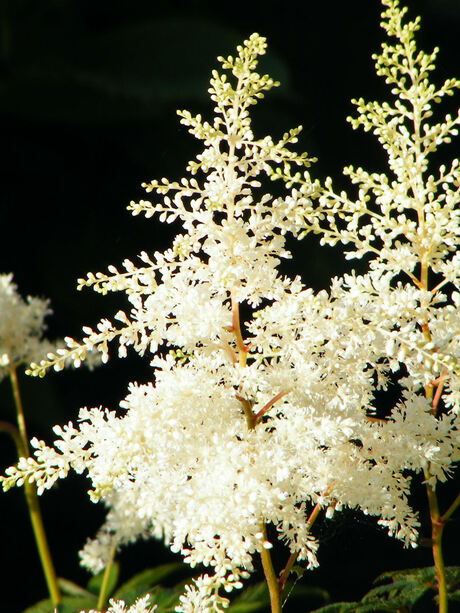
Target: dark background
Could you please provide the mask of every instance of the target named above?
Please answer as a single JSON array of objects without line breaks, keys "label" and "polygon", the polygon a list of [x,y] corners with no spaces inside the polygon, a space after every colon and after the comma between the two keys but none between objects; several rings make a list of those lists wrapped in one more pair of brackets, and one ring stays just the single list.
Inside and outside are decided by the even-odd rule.
[{"label": "dark background", "polygon": [[[102,316],[110,316],[124,304],[121,296],[100,297],[89,290],[76,293],[76,279],[146,251],[165,249],[177,228],[130,215],[125,208],[129,201],[144,197],[140,182],[165,176],[175,180],[183,176],[186,162],[199,152],[198,144],[177,121],[176,108],[211,114],[207,83],[217,55],[227,55],[255,30],[268,37],[269,49],[259,68],[283,82],[254,111],[254,129],[259,136],[269,133],[275,138],[300,123],[305,127],[298,148],[320,158],[311,173],[320,177],[331,175],[338,186],[348,186],[341,176],[342,166],[352,163],[372,171],[385,170],[385,157],[374,137],[353,131],[345,119],[353,110],[350,98],[381,99],[388,95],[382,82],[375,76],[371,54],[378,51],[384,33],[379,27],[380,3],[376,0],[351,0],[347,2],[223,2],[190,0],[156,4],[150,0],[0,0],[1,37],[0,58],[0,116],[2,155],[0,190],[0,272],[13,272],[21,293],[50,298],[55,315],[48,320],[49,337],[79,336],[82,324],[94,325]],[[407,551],[366,518],[349,510],[330,523],[318,522],[320,568],[303,578],[305,584],[326,588],[334,599],[359,599],[381,571],[432,564],[430,548]],[[21,377],[30,434],[52,441],[51,425],[75,419],[80,406],[116,408],[130,380],[146,381],[149,377],[148,361],[132,356],[124,360],[113,359],[93,374],[83,370],[48,375],[43,381]],[[0,495],[1,539],[1,610],[16,613],[46,594],[20,490]],[[78,565],[77,551],[102,522],[103,509],[88,502],[84,478],[71,477],[42,497],[41,502],[58,574],[82,583],[89,577]],[[422,31],[418,33],[419,47],[429,51],[438,44],[441,49],[434,78],[438,84],[448,77],[460,77],[459,46],[460,4],[458,0],[412,0],[410,16],[422,14]],[[317,289],[327,287],[330,277],[347,269],[339,250],[318,247],[315,237],[292,246],[295,258],[284,271],[303,274],[305,283]],[[128,548],[121,556],[123,576],[173,558],[160,544],[149,542]],[[455,523],[445,531],[446,564],[458,564]],[[15,420],[7,380],[0,386],[1,419]],[[0,442],[2,469],[15,461],[14,448],[4,436]],[[414,498],[424,506],[423,487],[416,485]],[[452,497],[452,491],[441,491],[442,509]],[[458,97],[442,108],[455,113]],[[307,600],[302,609],[306,611],[321,603]],[[442,152],[451,157],[458,149],[458,144]]]}]

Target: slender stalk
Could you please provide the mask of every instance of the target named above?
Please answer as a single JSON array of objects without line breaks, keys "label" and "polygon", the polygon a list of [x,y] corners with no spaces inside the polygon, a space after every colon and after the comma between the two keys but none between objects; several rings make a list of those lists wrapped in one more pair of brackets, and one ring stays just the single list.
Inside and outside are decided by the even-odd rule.
[{"label": "slender stalk", "polygon": [[[273,565],[270,553],[268,549],[263,548],[261,554],[261,559],[265,577],[269,591],[271,609],[271,613],[281,613],[281,594],[277,577]],[[263,534],[264,541],[267,541],[266,529],[264,524],[261,524],[261,531]]]},{"label": "slender stalk", "polygon": [[17,428],[13,425],[7,422],[0,421],[0,432],[4,432],[10,435],[13,440],[16,447],[18,457],[23,457],[27,455],[24,449],[21,437]]},{"label": "slender stalk", "polygon": [[[442,536],[446,520],[450,517],[460,502],[460,494],[445,514],[441,516],[436,493],[428,481],[430,477],[429,466],[425,471],[426,487],[430,513],[431,527],[432,552],[436,575],[438,586],[438,609],[439,613],[447,613],[448,607],[447,586],[442,548]],[[432,385],[425,388],[426,397],[432,399],[432,411],[435,416],[437,414],[438,406],[444,384],[445,376],[441,375],[437,381],[437,389],[435,393]]]},{"label": "slender stalk", "polygon": [[454,501],[448,509],[441,517],[442,522],[447,522],[460,504],[460,493],[459,493]]},{"label": "slender stalk", "polygon": [[18,427],[24,451],[28,456],[29,452],[28,439],[23,408],[22,402],[19,389],[19,385],[17,375],[15,363],[10,362],[9,367],[9,375],[15,404]]},{"label": "slender stalk", "polygon": [[[298,551],[291,554],[285,567],[281,573],[280,573],[278,581],[280,594],[284,591],[285,585],[293,566],[297,560],[299,553]],[[316,503],[307,521],[306,526],[309,531],[310,529],[317,518],[322,507],[319,503]],[[325,489],[324,494],[328,493],[329,486]]]},{"label": "slender stalk", "polygon": [[[431,485],[428,482],[426,486],[427,491],[432,529],[432,551],[438,585],[439,607],[439,613],[447,613],[448,609],[447,586],[445,573],[445,569],[442,551],[442,535],[445,523],[440,515],[437,497]],[[430,475],[428,471],[425,471],[425,477],[428,479]]]},{"label": "slender stalk", "polygon": [[255,414],[254,418],[255,422],[260,421],[260,420],[267,411],[282,397],[290,391],[289,389],[285,390],[282,390],[269,401],[265,404],[263,408],[256,414]]},{"label": "slender stalk", "polygon": [[[26,481],[24,484],[24,490],[30,518],[38,552],[50,596],[54,607],[57,607],[61,600],[61,596],[54,567],[51,556],[47,540],[40,509],[36,489],[34,485]],[[9,374],[16,408],[19,436],[21,443],[16,445],[18,449],[18,455],[27,456],[29,453],[28,441],[24,414],[15,365],[12,361],[9,365]]]},{"label": "slender stalk", "polygon": [[109,595],[108,592],[109,580],[111,571],[113,566],[115,550],[116,549],[112,548],[110,557],[105,568],[103,577],[99,593],[98,600],[96,608],[98,611],[102,611],[106,603],[107,599]]},{"label": "slender stalk", "polygon": [[[433,559],[438,587],[438,613],[448,613],[448,607],[447,584],[442,548],[442,538],[445,521],[445,515],[441,516],[437,497],[435,491],[428,480],[431,478],[429,465],[425,471],[426,488],[430,514],[432,551]],[[437,385],[436,392],[434,392],[434,385],[429,385],[425,386],[425,394],[426,398],[431,400],[432,410],[432,414],[436,416],[438,412],[439,403],[446,378],[446,373],[441,373],[440,377],[433,383]],[[423,256],[420,262],[421,266],[420,275],[420,286],[424,289],[428,291],[428,264]],[[427,342],[431,342],[431,334],[427,320],[421,325],[423,334]],[[455,501],[447,512],[447,518],[451,515],[457,506]]]},{"label": "slender stalk", "polygon": [[239,305],[238,301],[234,298],[234,291],[232,288],[231,295],[232,321],[232,330],[235,336],[236,343],[238,351],[238,358],[240,366],[246,366],[247,360],[247,353],[251,345],[246,345],[243,339],[241,329],[239,309]]},{"label": "slender stalk", "polygon": [[[271,613],[281,613],[281,593],[269,550],[263,547],[260,554],[264,573],[269,592],[271,608]],[[234,295],[234,291],[232,288],[231,295],[232,321],[232,331],[235,337],[238,354],[238,359],[239,365],[243,367],[247,365],[247,355],[250,345],[245,344],[243,338],[241,328],[239,310],[239,304]],[[251,402],[243,397],[236,396],[241,403],[246,419],[248,430],[254,429],[256,425],[256,417],[253,412]],[[261,522],[260,529],[263,535],[264,544],[267,539],[265,524]]]},{"label": "slender stalk", "polygon": [[287,580],[295,563],[296,563],[299,553],[299,551],[292,552],[285,567],[280,574],[278,580],[280,594],[282,594],[284,590]]}]

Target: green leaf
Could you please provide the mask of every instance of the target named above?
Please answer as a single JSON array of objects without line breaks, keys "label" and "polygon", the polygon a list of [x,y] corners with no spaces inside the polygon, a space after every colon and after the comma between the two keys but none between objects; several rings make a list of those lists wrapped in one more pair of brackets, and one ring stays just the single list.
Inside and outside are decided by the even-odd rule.
[{"label": "green leaf", "polygon": [[456,584],[460,584],[460,569],[459,565],[454,567],[446,567],[445,569],[446,579],[448,583]]},{"label": "green leaf", "polygon": [[183,591],[182,589],[172,588],[163,588],[158,586],[151,592],[149,592],[151,597],[149,606],[157,605],[156,613],[166,613],[173,612],[179,603],[179,598]]},{"label": "green leaf", "polygon": [[344,602],[331,604],[314,610],[310,613],[375,613],[388,612],[397,613],[400,609],[400,602],[381,602],[377,601],[364,603],[362,602]]},{"label": "green leaf", "polygon": [[249,586],[243,591],[233,600],[228,609],[229,613],[250,613],[264,609],[269,605],[269,595],[266,583],[265,582],[261,582],[254,585]]},{"label": "green leaf", "polygon": [[379,599],[386,596],[389,598],[394,598],[398,593],[402,603],[408,603],[413,604],[416,600],[407,600],[401,597],[403,593],[410,592],[415,589],[421,591],[421,594],[415,599],[418,599],[425,592],[430,589],[429,585],[423,584],[411,580],[401,581],[403,580],[386,585],[377,587],[370,590],[362,599],[363,602],[367,602],[373,600],[377,601]]},{"label": "green leaf", "polygon": [[42,600],[32,605],[23,611],[23,613],[51,613],[55,610],[51,599],[45,599],[47,600]]},{"label": "green leaf", "polygon": [[228,609],[229,613],[251,613],[256,611],[260,611],[267,610],[268,604],[265,600],[256,600],[251,602],[243,602],[231,603]]},{"label": "green leaf", "polygon": [[89,609],[95,609],[97,603],[97,599],[93,594],[88,597],[68,596],[63,598],[61,602],[56,609],[51,599],[42,600],[23,611],[23,613],[53,613],[57,610],[57,613],[78,613],[82,610]]},{"label": "green leaf", "polygon": [[136,598],[148,592],[150,593],[161,580],[184,568],[184,563],[177,562],[161,565],[154,568],[144,570],[134,576],[121,585],[116,591],[112,597],[122,599],[126,602],[132,604]]},{"label": "green leaf", "polygon": [[407,580],[420,582],[435,581],[435,569],[432,567],[426,567],[424,568],[407,569],[396,571],[392,571],[386,572],[378,576],[373,582],[377,584],[389,579],[393,581],[398,580]]},{"label": "green leaf", "polygon": [[359,603],[357,602],[340,602],[324,606],[314,610],[312,613],[348,613],[358,611]]},{"label": "green leaf", "polygon": [[[109,572],[107,582],[107,586],[105,592],[108,596],[112,593],[117,583],[119,575],[119,566],[118,562],[114,562],[110,564]],[[104,577],[105,573],[105,569],[94,576],[88,581],[87,588],[90,592],[96,595],[99,595]]]},{"label": "green leaf", "polygon": [[57,582],[62,594],[66,596],[76,596],[88,598],[93,598],[94,594],[70,580],[63,578],[58,578]]},{"label": "green leaf", "polygon": [[460,590],[456,590],[456,591],[448,593],[448,599],[451,600],[456,601],[460,601]]},{"label": "green leaf", "polygon": [[[316,609],[313,613],[346,613],[350,612],[363,613],[371,613],[381,611],[389,611],[396,612],[405,607],[410,608],[430,590],[436,591],[436,581],[435,570],[432,566],[423,568],[408,569],[383,573],[374,580],[374,584],[384,584],[373,588],[366,593],[360,602],[348,603],[336,603]],[[460,590],[456,589],[460,584],[460,567],[446,567],[445,572],[449,589],[448,598],[452,600],[460,600]]]}]

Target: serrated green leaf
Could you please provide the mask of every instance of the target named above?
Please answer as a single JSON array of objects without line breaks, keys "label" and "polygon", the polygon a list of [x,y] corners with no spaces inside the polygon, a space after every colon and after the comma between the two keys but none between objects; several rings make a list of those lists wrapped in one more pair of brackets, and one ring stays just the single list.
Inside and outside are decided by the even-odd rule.
[{"label": "serrated green leaf", "polygon": [[358,613],[388,613],[386,612],[394,613],[398,613],[401,609],[401,604],[399,600],[393,600],[391,601],[383,602],[377,601],[364,603],[362,602],[357,604],[359,605],[357,609],[352,609]]},{"label": "serrated green leaf", "polygon": [[418,586],[420,584],[405,580],[401,580],[396,582],[387,584],[382,586],[375,587],[368,591],[362,599],[365,602],[371,600],[380,598],[383,596],[387,595],[391,597],[398,593],[405,588],[410,587]]},{"label": "serrated green leaf", "polygon": [[460,590],[456,590],[456,591],[448,593],[448,600],[459,601],[460,601]]},{"label": "serrated green leaf", "polygon": [[[110,565],[105,592],[106,594],[110,595],[113,591],[117,583],[119,575],[119,562],[114,562]],[[106,569],[94,576],[89,580],[87,585],[87,589],[93,594],[99,595],[101,588],[102,583],[104,580]]]},{"label": "serrated green leaf", "polygon": [[435,575],[435,569],[432,567],[423,567],[425,568],[406,569],[402,570],[385,572],[377,577],[374,581],[375,584],[380,583],[389,579],[393,581],[408,580],[420,582],[423,582],[434,579]]},{"label": "serrated green leaf", "polygon": [[460,583],[460,567],[456,566],[455,567],[451,566],[453,567],[446,567],[445,570],[446,580],[450,583],[455,584]]},{"label": "serrated green leaf", "polygon": [[[360,602],[348,603],[336,603],[316,609],[313,613],[371,613],[383,611],[390,611],[395,612],[405,606],[411,607],[431,589],[435,588],[435,570],[432,566],[422,568],[400,570],[386,572],[380,575],[374,580],[374,584],[387,583],[373,588],[366,593]],[[448,567],[445,569],[447,582],[452,586],[460,582],[460,567]],[[448,593],[448,598],[452,600],[460,600],[460,590]]]},{"label": "serrated green leaf", "polygon": [[420,584],[405,588],[401,591],[399,597],[401,601],[405,605],[413,605],[427,592],[432,588],[428,585],[424,584]]},{"label": "serrated green leaf", "polygon": [[357,602],[338,602],[340,603],[335,603],[318,608],[310,613],[349,613],[353,612],[358,611],[359,603]]},{"label": "serrated green leaf", "polygon": [[322,607],[311,612],[312,613],[380,613],[387,612],[397,613],[400,607],[400,603],[395,601],[389,601],[385,603],[377,601],[364,603],[362,602],[346,602],[336,603]]}]

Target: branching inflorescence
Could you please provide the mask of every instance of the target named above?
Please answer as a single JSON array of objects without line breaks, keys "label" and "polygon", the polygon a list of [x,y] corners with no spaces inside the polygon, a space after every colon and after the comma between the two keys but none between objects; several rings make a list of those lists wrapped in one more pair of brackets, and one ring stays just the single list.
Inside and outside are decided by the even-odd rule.
[{"label": "branching inflorescence", "polygon": [[[82,343],[67,338],[67,348],[30,367],[32,374],[43,375],[48,368],[60,369],[67,358],[79,364],[90,350],[98,350],[106,361],[110,342],[117,339],[119,356],[124,356],[128,347],[150,355],[155,379],[148,385],[131,384],[120,418],[108,410],[81,409],[78,426],[55,427],[55,448],[33,439],[35,458],[24,458],[3,477],[4,489],[31,479],[42,493],[72,469],[89,474],[92,500],[102,500],[108,508],[107,522],[81,553],[82,563],[96,573],[105,565],[113,548],[146,536],[161,538],[192,565],[202,564],[213,569],[187,588],[178,611],[219,611],[228,603],[219,590],[232,591],[253,569],[253,555],[271,549],[264,526],[272,524],[291,552],[310,567],[316,566],[317,544],[308,521],[312,506],[325,509],[328,517],[343,507],[360,508],[407,545],[416,545],[419,522],[408,502],[411,472],[425,471],[431,485],[446,479],[459,456],[456,420],[460,403],[459,222],[460,171],[457,161],[428,175],[428,155],[454,135],[460,119],[447,116],[442,124],[429,124],[431,105],[460,85],[452,79],[436,90],[427,80],[436,55],[416,51],[414,36],[419,21],[403,24],[404,12],[395,0],[384,0],[383,27],[397,44],[385,44],[376,59],[377,71],[392,87],[395,104],[355,101],[358,115],[351,125],[375,132],[387,152],[391,176],[348,167],[344,171],[359,188],[358,199],[334,192],[332,181],[317,182],[304,170],[314,160],[291,150],[301,128],[293,129],[276,142],[269,136],[256,140],[251,128],[249,109],[278,83],[256,73],[257,59],[266,49],[265,39],[255,33],[239,48],[237,57],[219,58],[225,73],[213,72],[209,91],[216,108],[212,124],[181,110],[181,121],[203,144],[203,152],[187,165],[188,177],[178,182],[153,181],[143,186],[163,198],[130,204],[131,213],[182,223],[184,229],[165,253],[140,254],[141,266],[125,260],[122,273],[112,266],[108,273],[91,274],[79,283],[102,293],[121,290],[127,294],[131,311],[117,313],[114,323],[103,319],[95,330],[86,327]],[[322,244],[344,243],[352,246],[346,257],[372,256],[368,273],[333,279],[329,292],[314,293],[297,278],[282,277],[277,270],[280,259],[289,257],[284,235],[302,236],[310,231],[320,234]],[[385,420],[372,418],[375,391],[386,387],[391,371],[400,374],[401,399]],[[289,191],[284,198],[259,193],[261,175],[284,180]],[[240,304],[249,305],[252,314],[244,325],[240,320]]]}]

